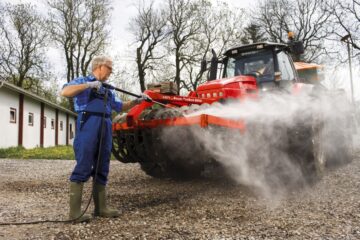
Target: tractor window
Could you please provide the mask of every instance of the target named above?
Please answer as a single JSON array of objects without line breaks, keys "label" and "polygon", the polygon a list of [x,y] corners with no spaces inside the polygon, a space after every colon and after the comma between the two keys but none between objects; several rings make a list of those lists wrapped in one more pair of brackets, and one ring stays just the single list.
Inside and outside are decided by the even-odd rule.
[{"label": "tractor window", "polygon": [[266,81],[274,81],[274,66],[273,55],[271,50],[262,50],[258,51],[247,52],[241,53],[235,57],[229,57],[227,63],[225,72],[226,76],[224,77],[230,77],[242,75],[249,75],[256,76],[259,82]]},{"label": "tractor window", "polygon": [[281,72],[281,79],[283,80],[292,81],[290,80],[295,80],[295,76],[293,68],[288,55],[284,52],[282,51],[277,54],[278,56],[279,71]]},{"label": "tractor window", "polygon": [[229,58],[227,63],[226,72],[225,72],[227,77],[234,77],[235,75],[235,65],[236,59],[234,58]]}]

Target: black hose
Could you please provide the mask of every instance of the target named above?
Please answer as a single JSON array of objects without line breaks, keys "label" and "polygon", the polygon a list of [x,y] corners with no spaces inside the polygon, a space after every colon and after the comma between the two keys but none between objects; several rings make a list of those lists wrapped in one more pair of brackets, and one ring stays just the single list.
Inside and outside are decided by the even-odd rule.
[{"label": "black hose", "polygon": [[[96,182],[97,176],[98,171],[102,161],[101,156],[102,145],[105,126],[105,114],[106,116],[105,110],[102,115],[101,124],[101,131],[98,149],[98,153],[96,165],[95,170],[95,175],[93,179],[93,186],[91,194],[88,202],[85,208],[81,214],[76,218],[67,220],[42,220],[38,221],[22,222],[10,222],[0,223],[0,226],[17,225],[28,225],[32,224],[49,223],[70,223],[74,222],[79,219],[85,214],[89,207],[91,203],[91,201],[93,197],[94,187]],[[105,88],[104,105],[104,109],[106,109],[108,94],[108,88]]]}]

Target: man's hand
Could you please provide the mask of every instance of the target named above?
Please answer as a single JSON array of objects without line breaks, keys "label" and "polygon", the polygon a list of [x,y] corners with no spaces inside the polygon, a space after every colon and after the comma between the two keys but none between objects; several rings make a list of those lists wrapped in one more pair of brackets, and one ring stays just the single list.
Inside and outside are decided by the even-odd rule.
[{"label": "man's hand", "polygon": [[98,90],[99,90],[102,85],[103,84],[99,81],[93,81],[89,82],[86,82],[87,89],[88,88],[94,88]]}]

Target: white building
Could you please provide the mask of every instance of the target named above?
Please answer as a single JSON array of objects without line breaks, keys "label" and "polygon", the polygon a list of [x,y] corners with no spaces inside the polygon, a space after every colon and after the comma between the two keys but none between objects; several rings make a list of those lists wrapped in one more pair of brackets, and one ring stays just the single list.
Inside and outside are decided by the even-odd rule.
[{"label": "white building", "polygon": [[18,146],[22,146],[26,148],[45,147],[60,145],[72,145],[75,135],[76,113],[71,111],[23,89],[4,81],[0,81],[0,148],[5,148]]}]

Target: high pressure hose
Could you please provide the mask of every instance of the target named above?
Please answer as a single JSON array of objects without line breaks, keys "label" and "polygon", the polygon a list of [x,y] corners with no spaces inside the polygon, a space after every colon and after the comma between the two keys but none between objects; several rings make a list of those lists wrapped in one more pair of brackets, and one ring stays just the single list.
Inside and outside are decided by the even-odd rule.
[{"label": "high pressure hose", "polygon": [[[101,130],[99,143],[97,160],[95,168],[95,175],[93,178],[93,185],[91,194],[87,204],[85,208],[79,216],[73,219],[65,220],[42,220],[38,221],[22,222],[10,222],[0,223],[0,226],[17,225],[28,225],[32,224],[51,223],[72,223],[79,219],[85,214],[89,207],[91,203],[93,196],[94,192],[94,188],[97,178],[97,174],[102,161],[101,157],[101,153],[104,134],[105,126],[105,114],[106,116],[105,110],[102,115],[101,122]],[[104,109],[106,109],[106,107],[108,99],[108,88],[105,87],[104,105]]]},{"label": "high pressure hose", "polygon": [[[96,165],[95,170],[95,175],[93,179],[93,186],[91,194],[88,202],[85,208],[82,212],[81,215],[76,218],[67,220],[42,220],[38,221],[22,222],[10,222],[0,223],[0,226],[15,225],[28,225],[32,224],[49,223],[70,223],[74,222],[79,219],[85,214],[89,207],[91,203],[92,197],[93,199],[94,186],[96,182],[98,170],[101,165],[101,151],[103,139],[104,136],[103,136],[105,128],[105,116],[106,114],[104,110],[101,121],[101,131],[98,149],[98,153]],[[106,83],[102,83],[102,85],[105,89],[104,104],[104,108],[106,109],[108,94],[109,89],[115,90],[138,98],[140,98],[143,96],[129,92]],[[145,101],[152,102],[161,105],[165,107],[169,107],[164,104],[154,100],[149,97],[145,99]]]}]

